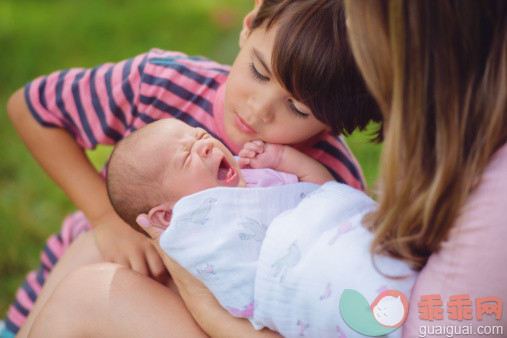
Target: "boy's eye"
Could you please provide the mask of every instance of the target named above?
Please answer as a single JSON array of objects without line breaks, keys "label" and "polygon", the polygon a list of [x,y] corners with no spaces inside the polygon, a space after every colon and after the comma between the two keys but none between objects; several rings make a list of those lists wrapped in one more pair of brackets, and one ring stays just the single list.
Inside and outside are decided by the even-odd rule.
[{"label": "boy's eye", "polygon": [[297,117],[304,118],[308,118],[309,116],[309,114],[304,113],[297,109],[297,108],[294,104],[293,100],[292,99],[288,99],[289,108]]},{"label": "boy's eye", "polygon": [[264,82],[266,82],[270,80],[269,77],[267,77],[261,74],[255,67],[253,63],[250,63],[250,71],[254,78]]}]

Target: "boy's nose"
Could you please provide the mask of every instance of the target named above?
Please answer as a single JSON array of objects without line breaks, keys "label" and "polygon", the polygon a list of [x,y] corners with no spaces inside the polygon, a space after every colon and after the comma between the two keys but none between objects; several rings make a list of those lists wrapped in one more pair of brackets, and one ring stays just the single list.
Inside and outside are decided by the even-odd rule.
[{"label": "boy's nose", "polygon": [[214,146],[211,140],[207,139],[197,141],[199,142],[199,146],[198,151],[200,156],[204,158],[210,156],[213,150]]},{"label": "boy's nose", "polygon": [[261,120],[266,123],[272,122],[274,116],[272,110],[272,106],[268,97],[263,97],[261,98],[252,98],[247,101],[247,103],[253,114]]}]

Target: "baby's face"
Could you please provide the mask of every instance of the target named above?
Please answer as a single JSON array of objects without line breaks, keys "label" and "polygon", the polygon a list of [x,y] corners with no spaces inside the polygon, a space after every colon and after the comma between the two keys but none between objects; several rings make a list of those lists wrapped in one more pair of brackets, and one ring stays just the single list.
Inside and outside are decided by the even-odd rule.
[{"label": "baby's face", "polygon": [[204,129],[191,127],[177,120],[168,119],[163,124],[161,129],[155,137],[155,142],[158,142],[160,148],[158,157],[164,167],[163,174],[163,188],[171,194],[172,198],[179,199],[183,197],[205,189],[222,186],[229,187],[245,187],[246,184],[242,176],[238,165],[231,152],[219,141],[207,133]]}]

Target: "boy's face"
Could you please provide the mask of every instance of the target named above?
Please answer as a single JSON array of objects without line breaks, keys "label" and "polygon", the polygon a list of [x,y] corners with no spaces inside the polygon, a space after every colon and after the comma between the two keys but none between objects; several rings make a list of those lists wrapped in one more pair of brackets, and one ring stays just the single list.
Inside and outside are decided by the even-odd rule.
[{"label": "boy's face", "polygon": [[224,120],[226,133],[236,144],[241,145],[252,140],[259,139],[269,143],[290,144],[296,144],[306,140],[324,130],[327,126],[315,118],[309,108],[294,99],[282,86],[276,78],[271,67],[271,60],[273,45],[277,27],[276,25],[267,31],[263,26],[249,32],[247,38],[241,42],[241,49],[232,67],[226,86],[224,102]]},{"label": "boy's face", "polygon": [[183,197],[205,189],[222,186],[235,187],[245,187],[246,185],[236,161],[230,151],[219,141],[212,137],[204,129],[191,127],[178,120],[168,119],[161,132],[156,133],[154,142],[157,146],[157,158],[162,161],[163,189],[170,194],[169,199],[176,201]]}]

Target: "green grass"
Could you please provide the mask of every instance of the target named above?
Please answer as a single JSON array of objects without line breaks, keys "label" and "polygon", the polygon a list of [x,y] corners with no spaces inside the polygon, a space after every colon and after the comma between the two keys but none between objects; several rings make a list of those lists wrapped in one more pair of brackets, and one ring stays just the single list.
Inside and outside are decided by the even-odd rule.
[{"label": "green grass", "polygon": [[[0,258],[0,316],[3,316],[26,272],[37,267],[39,253],[47,237],[58,230],[65,215],[76,208],[38,166],[24,146],[8,120],[5,109],[8,98],[15,90],[37,76],[68,67],[90,67],[101,63],[126,59],[147,51],[153,47],[181,51],[193,55],[202,55],[223,63],[232,63],[238,50],[238,38],[242,17],[253,6],[254,0],[193,0],[179,1],[157,0],[144,1],[132,0],[95,0],[79,1],[57,0],[2,0],[0,4],[0,60],[2,67],[0,74],[0,247],[2,251]],[[347,140],[362,166],[370,188],[376,178],[378,158],[380,147],[366,143],[367,137],[361,134],[354,134]],[[111,147],[99,147],[94,151],[88,153],[97,168],[102,166]]]}]

